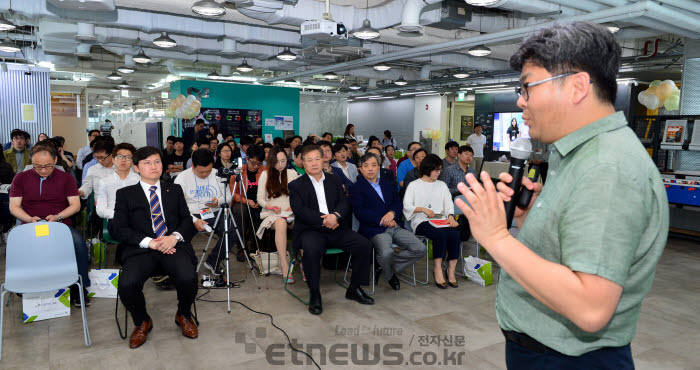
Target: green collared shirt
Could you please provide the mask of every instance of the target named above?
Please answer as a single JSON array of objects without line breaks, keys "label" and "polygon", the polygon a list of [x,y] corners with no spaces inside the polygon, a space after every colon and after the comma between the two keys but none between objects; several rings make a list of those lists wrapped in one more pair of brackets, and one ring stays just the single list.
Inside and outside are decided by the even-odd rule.
[{"label": "green collared shirt", "polygon": [[572,270],[597,275],[621,285],[623,289],[618,305],[609,323],[597,333],[586,333],[566,318],[550,309],[529,294],[502,269],[497,292],[496,307],[499,324],[503,329],[525,333],[542,343],[564,354],[575,356],[603,347],[628,345],[634,336],[642,300],[651,288],[657,262],[666,243],[669,221],[667,197],[659,172],[633,131],[628,126],[623,114],[617,112],[585,126],[550,145],[549,168],[547,182],[519,232],[517,238],[539,256],[550,261],[566,266]]}]

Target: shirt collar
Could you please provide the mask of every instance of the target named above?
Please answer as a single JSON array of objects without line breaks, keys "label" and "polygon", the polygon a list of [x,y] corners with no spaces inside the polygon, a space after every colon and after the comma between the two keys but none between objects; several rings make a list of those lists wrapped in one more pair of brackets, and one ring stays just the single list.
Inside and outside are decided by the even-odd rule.
[{"label": "shirt collar", "polygon": [[143,189],[146,191],[150,192],[150,187],[152,186],[156,186],[156,191],[160,190],[160,181],[157,181],[155,185],[151,185],[147,183],[146,183],[142,180],[139,181],[139,182]]},{"label": "shirt collar", "polygon": [[320,180],[318,181],[316,181],[314,177],[307,173],[307,175],[313,183],[323,183],[323,182],[325,179],[325,174],[322,170],[322,176]]},{"label": "shirt collar", "polygon": [[563,157],[582,144],[594,137],[602,133],[618,129],[627,125],[623,112],[619,111],[615,113],[607,116],[588,124],[558,140],[553,143],[559,153]]}]

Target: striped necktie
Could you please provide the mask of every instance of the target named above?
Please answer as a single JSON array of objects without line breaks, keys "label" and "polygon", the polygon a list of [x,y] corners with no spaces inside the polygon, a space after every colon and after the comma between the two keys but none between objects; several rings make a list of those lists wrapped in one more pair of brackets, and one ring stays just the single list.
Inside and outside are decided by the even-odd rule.
[{"label": "striped necktie", "polygon": [[165,235],[167,231],[167,227],[165,224],[160,203],[158,196],[156,192],[158,186],[152,186],[149,188],[150,192],[150,206],[151,212],[152,222],[156,237],[157,238],[161,237]]}]

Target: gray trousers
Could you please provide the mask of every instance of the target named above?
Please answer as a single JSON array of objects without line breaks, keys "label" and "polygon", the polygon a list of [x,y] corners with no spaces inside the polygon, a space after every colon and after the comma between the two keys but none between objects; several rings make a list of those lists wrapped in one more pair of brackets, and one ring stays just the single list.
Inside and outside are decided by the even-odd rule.
[{"label": "gray trousers", "polygon": [[[377,255],[377,264],[383,268],[384,279],[389,280],[394,273],[399,273],[419,260],[424,257],[427,251],[426,247],[412,232],[400,227],[387,228],[385,232],[374,236],[371,240],[375,248]],[[394,252],[394,248],[398,248],[398,252]]]}]

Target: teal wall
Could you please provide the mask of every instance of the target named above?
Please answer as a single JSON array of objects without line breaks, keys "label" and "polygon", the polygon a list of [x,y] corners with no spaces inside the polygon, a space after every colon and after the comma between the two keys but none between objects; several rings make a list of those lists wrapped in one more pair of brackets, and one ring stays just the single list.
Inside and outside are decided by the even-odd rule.
[{"label": "teal wall", "polygon": [[265,119],[272,118],[277,115],[294,116],[294,132],[299,133],[299,89],[293,88],[242,84],[223,82],[184,80],[179,80],[171,83],[170,98],[174,98],[179,94],[186,95],[188,87],[194,87],[199,89],[210,88],[209,98],[203,98],[201,102],[203,108],[253,109],[262,111],[263,127],[262,131],[263,135],[270,133],[275,137],[283,137],[283,132],[272,127],[265,126]]}]

